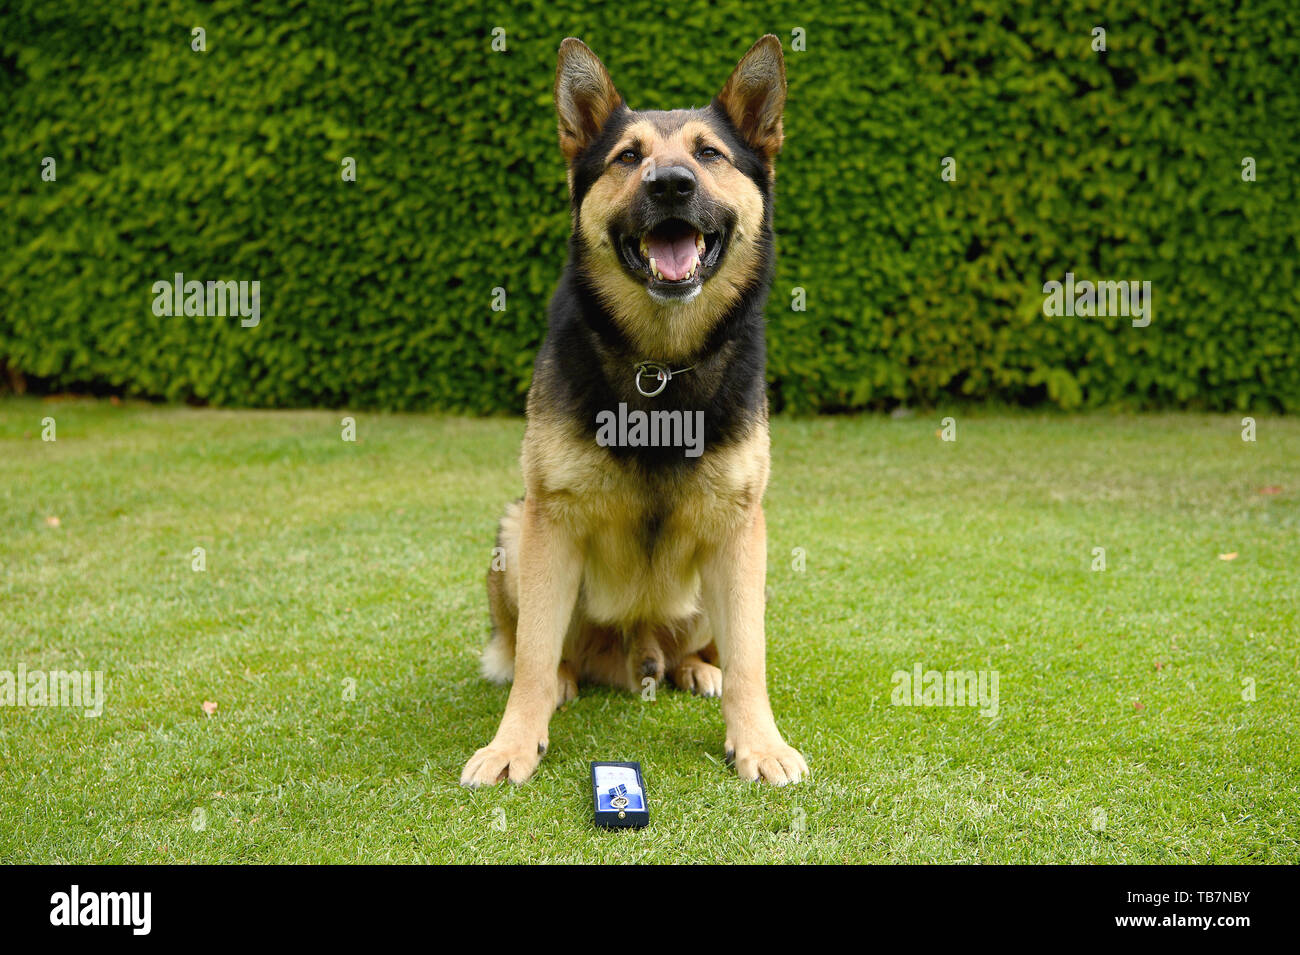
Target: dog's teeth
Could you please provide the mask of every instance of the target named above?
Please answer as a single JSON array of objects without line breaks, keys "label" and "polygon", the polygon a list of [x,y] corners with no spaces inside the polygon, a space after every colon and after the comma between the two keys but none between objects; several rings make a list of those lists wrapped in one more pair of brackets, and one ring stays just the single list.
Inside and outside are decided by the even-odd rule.
[{"label": "dog's teeth", "polygon": [[649,266],[655,278],[662,280],[663,276],[658,269],[655,258],[651,257],[649,260]]},{"label": "dog's teeth", "polygon": [[697,233],[696,242],[696,248],[700,255],[704,253],[706,246],[705,240],[703,234]]}]

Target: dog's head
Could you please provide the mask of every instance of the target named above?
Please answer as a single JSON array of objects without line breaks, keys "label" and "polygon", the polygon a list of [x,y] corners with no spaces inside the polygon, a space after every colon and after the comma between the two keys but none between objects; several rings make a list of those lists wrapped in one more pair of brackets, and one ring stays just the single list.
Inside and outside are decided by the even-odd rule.
[{"label": "dog's head", "polygon": [[713,323],[764,275],[771,257],[770,202],[774,159],[783,141],[782,115],[786,90],[782,48],[777,38],[768,34],[748,51],[707,108],[636,112],[628,108],[599,59],[582,41],[570,38],[561,43],[555,88],[561,148],[567,160],[575,229],[575,265],[623,327],[642,348],[657,350],[657,357],[689,352]]}]

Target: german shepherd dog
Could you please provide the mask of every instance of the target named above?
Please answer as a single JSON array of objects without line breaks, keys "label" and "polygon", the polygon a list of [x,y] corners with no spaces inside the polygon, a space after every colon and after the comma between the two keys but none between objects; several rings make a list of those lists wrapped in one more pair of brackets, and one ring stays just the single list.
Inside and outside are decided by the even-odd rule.
[{"label": "german shepherd dog", "polygon": [[[493,633],[482,655],[485,676],[513,684],[497,734],[465,766],[460,782],[468,787],[528,780],[547,750],[550,715],[587,681],[640,690],[644,681],[668,678],[679,688],[722,699],[727,757],[742,778],[785,785],[809,774],[805,760],[778,732],[767,695],[764,633],[766,544],[762,499],[770,470],[763,311],[773,272],[772,202],[775,158],[782,144],[785,74],[781,43],[769,34],[749,49],[711,104],[701,109],[632,111],[594,53],[576,38],[561,43],[554,91],[561,149],[567,161],[572,223],[568,263],[550,304],[547,336],[536,359],[521,458],[526,494],[502,518],[488,591]],[[634,439],[635,424],[620,442],[600,423],[618,412],[632,422],[638,412],[665,432],[669,423],[701,421],[702,448]]]}]

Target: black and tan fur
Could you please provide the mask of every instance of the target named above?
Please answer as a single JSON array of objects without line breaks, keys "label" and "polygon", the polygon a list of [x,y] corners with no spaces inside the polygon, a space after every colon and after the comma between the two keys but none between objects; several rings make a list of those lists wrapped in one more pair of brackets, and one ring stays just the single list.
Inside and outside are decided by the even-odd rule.
[{"label": "black and tan fur", "polygon": [[[795,782],[809,772],[802,756],[783,741],[771,713],[766,689],[764,615],[766,544],[762,500],[770,472],[763,311],[772,276],[773,161],[782,144],[785,77],[780,42],[766,35],[745,55],[717,97],[703,110],[630,111],[595,54],[575,38],[561,44],[555,91],[561,147],[568,164],[573,223],[568,264],[551,303],[547,336],[536,361],[522,455],[525,497],[509,506],[497,533],[505,568],[487,575],[493,635],[482,657],[487,676],[514,682],[497,735],[468,761],[460,781],[469,787],[529,778],[547,749],[549,716],[587,680],[638,690],[647,677],[722,699],[727,753],[744,779]],[[692,459],[673,447],[601,447],[595,439],[597,414],[625,402],[630,409],[704,411],[704,453]],[[680,234],[693,230],[695,272],[671,280],[628,249],[638,235]],[[692,370],[673,376],[662,394],[647,399],[634,387],[634,367],[646,359]]]}]

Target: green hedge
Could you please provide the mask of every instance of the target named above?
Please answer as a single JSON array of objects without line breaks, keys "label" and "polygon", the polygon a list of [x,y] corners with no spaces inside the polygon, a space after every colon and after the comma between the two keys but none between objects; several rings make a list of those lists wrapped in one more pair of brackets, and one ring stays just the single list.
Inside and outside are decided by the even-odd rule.
[{"label": "green hedge", "polygon": [[[771,384],[776,407],[805,413],[966,398],[1061,404],[1300,409],[1297,211],[1300,194],[1300,4],[1276,0],[1225,13],[1221,2],[1124,2],[1102,16],[1083,2],[1031,6],[999,0],[915,10],[913,2],[737,5],[604,2],[211,3],[121,0],[12,0],[0,17],[0,196],[0,363],[36,388],[93,389],[227,405],[440,408],[479,412],[520,410],[569,225],[551,98],[556,46],[565,35],[580,35],[600,54],[634,107],[704,105],[754,38],[771,31],[784,39],[789,77],[786,148],[778,163],[778,273],[769,307]],[[1070,271],[1082,278],[1152,281],[1155,320],[1145,329],[1121,319],[1045,318],[1041,285]],[[236,318],[155,318],[151,285],[179,271],[192,279],[261,281],[261,325],[244,329]],[[341,157],[356,157],[358,181],[341,181]],[[1107,53],[1092,52],[1092,27],[1106,27]],[[1241,157],[1255,157],[1258,181],[1242,182]],[[43,156],[57,159],[57,182],[40,180]],[[957,159],[957,182],[940,179],[943,156]],[[191,51],[191,27],[205,28],[207,52]],[[806,289],[807,311],[790,310],[793,287]],[[493,288],[507,289],[507,310],[491,310]],[[491,49],[495,27],[505,29],[506,52]],[[806,31],[806,51],[791,50],[794,29]]]}]

